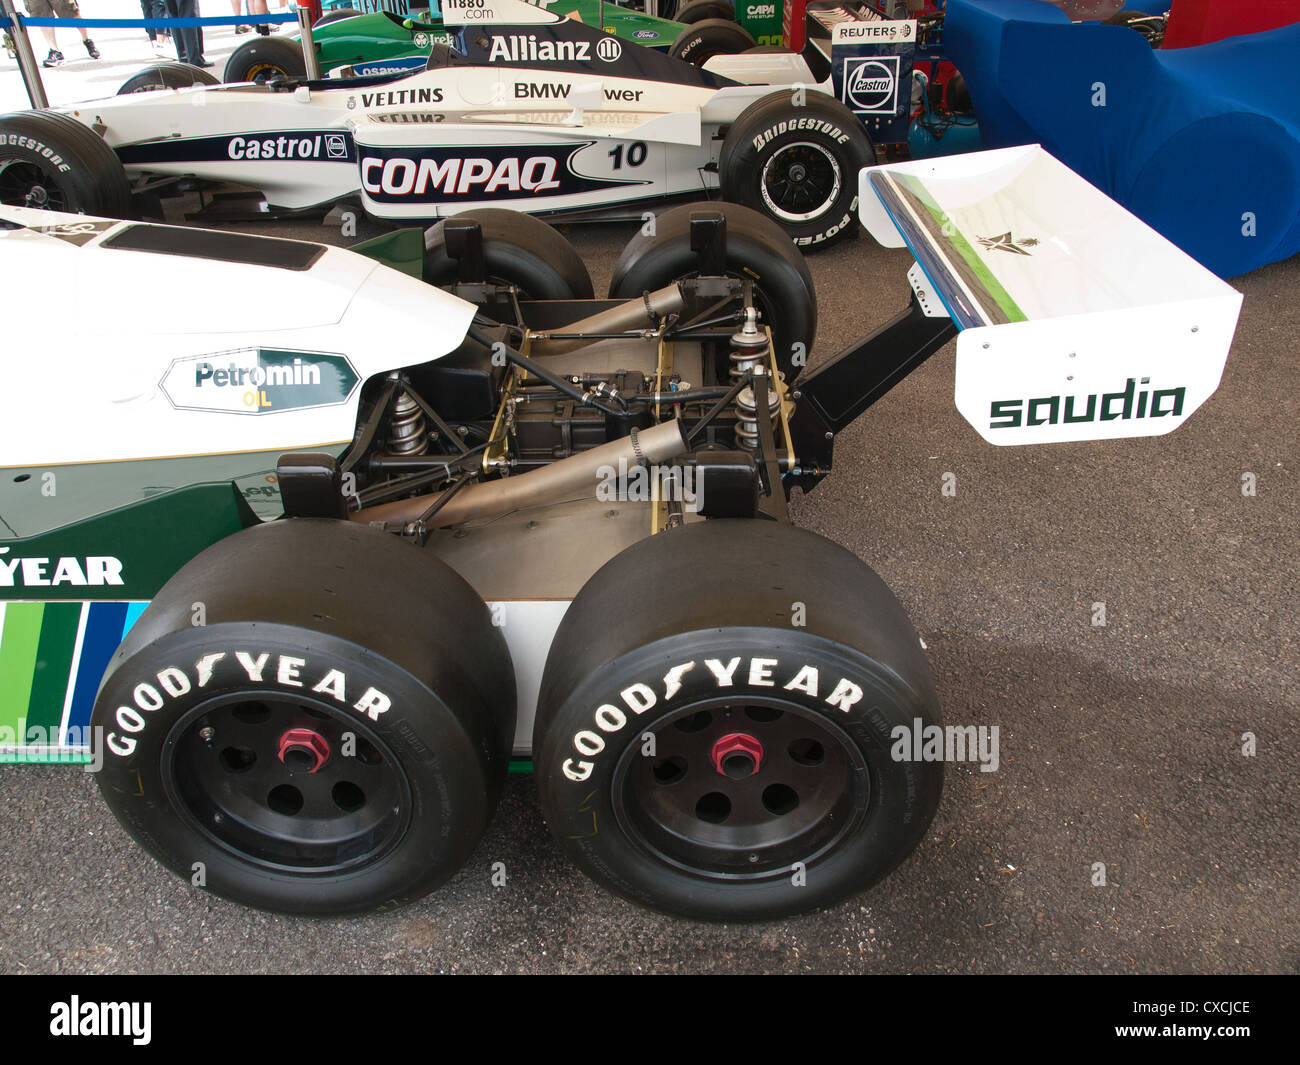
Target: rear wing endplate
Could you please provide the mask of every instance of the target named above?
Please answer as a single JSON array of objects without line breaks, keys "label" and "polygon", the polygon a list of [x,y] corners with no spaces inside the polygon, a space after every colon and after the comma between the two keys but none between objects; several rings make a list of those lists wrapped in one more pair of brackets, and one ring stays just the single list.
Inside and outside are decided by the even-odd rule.
[{"label": "rear wing endplate", "polygon": [[884,246],[910,248],[931,288],[959,330],[955,394],[958,410],[990,443],[1012,444],[1161,435],[1183,423],[1219,386],[1243,297],[1239,293],[1037,145],[867,168],[860,173],[860,215],[865,228]]}]

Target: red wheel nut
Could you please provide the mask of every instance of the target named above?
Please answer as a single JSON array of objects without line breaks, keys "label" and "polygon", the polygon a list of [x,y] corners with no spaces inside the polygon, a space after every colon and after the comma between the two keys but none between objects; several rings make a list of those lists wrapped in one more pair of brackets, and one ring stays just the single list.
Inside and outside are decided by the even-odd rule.
[{"label": "red wheel nut", "polygon": [[761,767],[764,751],[762,744],[753,736],[741,733],[732,733],[719,738],[712,747],[711,758],[717,772],[732,779],[743,779],[757,773]]},{"label": "red wheel nut", "polygon": [[280,738],[278,750],[279,760],[292,772],[302,772],[315,773],[323,766],[330,756],[330,748],[325,738],[315,731],[305,728],[294,728],[285,732]]}]

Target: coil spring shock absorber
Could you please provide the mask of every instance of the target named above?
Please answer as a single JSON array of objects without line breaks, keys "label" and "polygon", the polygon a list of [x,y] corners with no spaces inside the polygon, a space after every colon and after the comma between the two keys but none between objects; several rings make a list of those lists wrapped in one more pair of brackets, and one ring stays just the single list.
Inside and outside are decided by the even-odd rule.
[{"label": "coil spring shock absorber", "polygon": [[390,419],[388,450],[397,455],[421,455],[428,452],[428,435],[423,411],[407,391],[403,390],[398,396],[393,406]]},{"label": "coil spring shock absorber", "polygon": [[746,308],[744,324],[740,330],[732,336],[730,342],[732,349],[729,357],[731,362],[729,374],[733,384],[741,377],[750,373],[757,367],[762,365],[767,351],[768,341],[765,332],[758,328],[756,309],[751,306]]},{"label": "coil spring shock absorber", "polygon": [[[752,388],[746,385],[738,395],[735,403],[738,418],[735,433],[738,444],[746,450],[755,451],[759,449],[760,438],[756,398]],[[769,418],[772,422],[775,431],[780,408],[780,398],[775,388],[770,387],[767,394]]]},{"label": "coil spring shock absorber", "polygon": [[[767,335],[758,328],[756,311],[752,306],[746,308],[744,323],[740,331],[733,335],[730,342],[732,347],[730,375],[734,383],[747,374],[766,374],[765,358],[768,346]],[[738,444],[746,450],[758,451],[760,440],[756,399],[752,387],[746,386],[738,395],[735,403],[738,420],[735,432]],[[768,391],[769,416],[775,420],[779,413],[780,399],[775,388],[771,386]]]}]

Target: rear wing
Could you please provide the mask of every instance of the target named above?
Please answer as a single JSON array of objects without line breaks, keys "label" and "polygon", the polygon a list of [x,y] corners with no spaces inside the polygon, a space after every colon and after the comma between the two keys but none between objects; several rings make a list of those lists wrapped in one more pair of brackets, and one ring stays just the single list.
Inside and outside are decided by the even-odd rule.
[{"label": "rear wing", "polygon": [[998,445],[1162,435],[1184,422],[1219,386],[1243,296],[1042,149],[1035,145],[868,168],[860,173],[860,216],[865,227],[882,246],[910,248],[920,267],[909,274],[922,306],[934,306],[934,296],[958,329],[955,397],[958,409],[986,440]]}]

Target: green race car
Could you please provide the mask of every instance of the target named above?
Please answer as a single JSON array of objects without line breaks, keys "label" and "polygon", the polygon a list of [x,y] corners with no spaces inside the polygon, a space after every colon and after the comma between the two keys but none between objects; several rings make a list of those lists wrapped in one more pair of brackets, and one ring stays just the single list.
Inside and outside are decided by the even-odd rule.
[{"label": "green race car", "polygon": [[[432,0],[427,21],[381,11],[365,15],[347,7],[327,13],[313,27],[312,35],[322,75],[349,65],[356,77],[421,69],[435,44],[452,44],[452,35],[442,21],[438,0]],[[592,26],[599,26],[620,39],[655,49],[668,50],[684,28],[681,24],[596,0],[540,0],[536,5]],[[306,74],[301,42],[295,37],[271,35],[250,40],[235,50],[227,62],[223,80],[228,83],[260,82],[283,76],[300,77]]]}]

